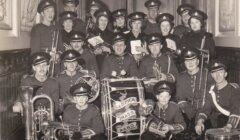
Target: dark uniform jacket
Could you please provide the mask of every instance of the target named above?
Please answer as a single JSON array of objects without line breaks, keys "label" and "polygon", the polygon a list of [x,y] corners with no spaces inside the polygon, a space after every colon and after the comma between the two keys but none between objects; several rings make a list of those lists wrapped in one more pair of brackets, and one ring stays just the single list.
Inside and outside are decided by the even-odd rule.
[{"label": "dark uniform jacket", "polygon": [[104,133],[104,127],[103,120],[100,113],[99,109],[94,105],[90,104],[88,104],[88,106],[85,110],[79,111],[81,110],[77,109],[75,104],[70,104],[72,105],[67,106],[65,110],[64,109],[63,120],[65,123],[69,123],[74,125],[78,125],[82,127],[85,127],[91,129],[97,134]]},{"label": "dark uniform jacket", "polygon": [[[30,76],[24,77],[21,81],[21,86],[42,86],[37,89],[36,93],[33,94],[38,95],[40,95],[45,94],[49,96],[52,100],[54,103],[55,113],[58,109],[59,101],[59,86],[56,80],[52,78],[48,78],[43,82],[38,81],[35,77],[36,76],[32,75]],[[37,101],[36,106],[49,106],[49,104],[43,99],[41,99]]]},{"label": "dark uniform jacket", "polygon": [[[238,104],[239,100],[238,101],[234,99],[239,97],[239,92],[240,92],[239,88],[238,88],[231,84],[227,84],[226,86],[219,90],[216,87],[212,90],[215,92],[216,98],[216,102],[223,108],[228,111],[230,111],[230,115],[231,114],[239,115],[238,108],[236,111],[234,108],[235,104]],[[213,102],[213,100],[212,96],[208,93],[206,97],[206,102],[202,109],[199,111],[198,115],[197,120],[201,118],[205,120],[208,119],[210,119],[213,127],[222,127],[227,124],[227,119],[222,120],[222,119],[219,117],[224,115],[216,108],[216,107]],[[218,121],[221,119],[222,122]]]},{"label": "dark uniform jacket", "polygon": [[[64,43],[68,45],[70,45],[70,38],[73,31],[73,30],[69,32],[67,32],[63,29],[61,32],[62,36],[61,34],[62,38],[62,42],[64,45]],[[66,49],[67,48],[64,48],[64,52]]]},{"label": "dark uniform jacket", "polygon": [[[200,77],[200,68],[199,70],[196,74],[192,75],[191,75],[186,71],[180,73],[177,79],[176,90],[176,98],[179,105],[180,103],[181,109],[183,109],[187,115],[189,119],[193,118],[196,114],[196,112],[203,106],[204,96],[205,93],[205,99],[207,98],[208,90],[207,92],[208,87],[205,88],[206,79],[205,81],[206,75],[206,69],[203,69],[202,77]],[[206,86],[210,85],[213,82],[210,75],[209,76],[208,74],[207,79],[208,77]],[[200,89],[199,87],[200,85]]]},{"label": "dark uniform jacket", "polygon": [[145,24],[146,22],[146,28],[145,26],[144,33],[146,34],[157,33],[161,33],[159,24],[157,23],[152,23],[148,21],[150,20],[146,20]]},{"label": "dark uniform jacket", "polygon": [[162,73],[167,74],[168,80],[171,81],[175,81],[176,77],[177,79],[178,72],[176,67],[170,56],[165,54],[162,54],[155,58],[150,55],[146,55],[142,60],[140,63],[139,72],[140,70],[140,77],[142,78],[146,77],[147,78],[156,78],[153,72],[153,67],[156,62],[158,64],[160,68]]},{"label": "dark uniform jacket", "polygon": [[79,72],[78,71],[75,75],[71,76],[68,76],[66,73],[66,71],[63,71],[57,78],[58,84],[59,82],[60,90],[60,95],[63,99],[67,99],[67,96],[70,95],[70,91],[69,91],[71,86],[75,85],[78,79],[83,76],[83,73]]},{"label": "dark uniform jacket", "polygon": [[[56,36],[58,30],[57,26],[53,25],[47,26],[41,23],[36,25],[32,28],[31,35],[30,45],[31,47],[31,54],[32,54],[39,51],[51,51],[53,42],[53,36],[55,30],[55,39],[57,38],[57,34]],[[57,51],[59,51],[63,52],[64,50],[63,46],[62,45],[62,39],[60,31],[58,37],[58,42]]]},{"label": "dark uniform jacket", "polygon": [[175,27],[174,28],[173,34],[179,36],[177,37],[181,38],[185,35],[191,31],[191,29],[190,28],[183,25],[179,25]]},{"label": "dark uniform jacket", "polygon": [[167,124],[172,125],[174,129],[174,130],[171,132],[175,134],[180,132],[184,130],[186,128],[186,124],[185,123],[181,112],[179,106],[175,103],[170,101],[167,106],[167,107],[163,109],[164,108],[159,108],[159,107],[156,103],[155,109],[154,107],[153,113],[154,115],[162,119],[163,119],[163,121]]},{"label": "dark uniform jacket", "polygon": [[116,71],[116,72],[119,76],[122,70],[124,70],[125,71],[127,76],[130,77],[138,77],[138,72],[136,63],[133,57],[128,53],[127,53],[122,56],[118,56],[114,54],[112,54],[108,56],[104,59],[103,66],[101,72],[100,79],[106,78],[110,78],[112,73],[112,71]]},{"label": "dark uniform jacket", "polygon": [[78,18],[76,20],[75,18],[73,29],[75,31],[80,31],[84,33],[86,33],[86,23],[82,20]]},{"label": "dark uniform jacket", "polygon": [[210,59],[215,58],[216,54],[215,49],[215,43],[213,37],[213,35],[212,34],[202,30],[198,32],[190,32],[182,37],[181,42],[181,46],[184,47],[194,47],[198,49],[202,48],[201,47],[202,40],[204,36],[206,37],[205,42],[203,49],[209,51],[210,55]]},{"label": "dark uniform jacket", "polygon": [[80,57],[78,58],[82,58],[85,62],[85,68],[90,71],[94,71],[95,72],[97,77],[99,77],[99,71],[97,63],[96,57],[94,53],[88,49],[84,49],[84,50]]},{"label": "dark uniform jacket", "polygon": [[147,35],[145,33],[141,32],[138,36],[139,37],[135,37],[132,32],[131,30],[130,32],[126,34],[126,47],[127,45],[125,52],[130,53],[131,53],[131,47],[130,42],[134,40],[141,40],[142,45],[144,45],[145,44]]}]

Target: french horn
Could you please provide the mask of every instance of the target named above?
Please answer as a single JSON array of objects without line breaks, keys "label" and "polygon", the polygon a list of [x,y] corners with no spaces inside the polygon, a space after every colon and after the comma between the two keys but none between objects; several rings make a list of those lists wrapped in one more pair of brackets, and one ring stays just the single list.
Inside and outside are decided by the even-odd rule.
[{"label": "french horn", "polygon": [[90,103],[96,100],[99,95],[100,89],[100,83],[98,79],[97,81],[96,74],[94,71],[82,70],[81,70],[79,71],[83,73],[83,76],[79,77],[76,81],[75,84],[77,84],[81,82],[82,83],[87,83],[90,87],[91,85],[91,92],[89,96],[90,96],[89,100],[87,101]]}]

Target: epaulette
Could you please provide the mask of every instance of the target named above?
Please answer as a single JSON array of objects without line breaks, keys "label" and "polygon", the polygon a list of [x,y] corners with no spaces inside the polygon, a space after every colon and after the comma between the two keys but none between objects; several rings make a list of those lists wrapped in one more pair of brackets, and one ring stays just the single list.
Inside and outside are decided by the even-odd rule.
[{"label": "epaulette", "polygon": [[28,77],[32,75],[24,74],[22,77],[22,79],[26,79]]},{"label": "epaulette", "polygon": [[97,110],[100,111],[100,110],[95,104],[90,103],[88,104]]},{"label": "epaulette", "polygon": [[173,101],[170,101],[168,102],[174,105],[178,106],[178,104],[177,103]]},{"label": "epaulette", "polygon": [[124,31],[123,34],[127,34],[130,33],[130,30],[126,30],[128,31]]},{"label": "epaulette", "polygon": [[61,75],[66,74],[66,70],[64,70],[58,75]]},{"label": "epaulette", "polygon": [[205,32],[206,37],[211,37],[209,38],[213,37],[213,34],[209,33],[210,32]]},{"label": "epaulette", "polygon": [[239,85],[236,83],[229,83],[232,87],[237,88],[239,88]]}]

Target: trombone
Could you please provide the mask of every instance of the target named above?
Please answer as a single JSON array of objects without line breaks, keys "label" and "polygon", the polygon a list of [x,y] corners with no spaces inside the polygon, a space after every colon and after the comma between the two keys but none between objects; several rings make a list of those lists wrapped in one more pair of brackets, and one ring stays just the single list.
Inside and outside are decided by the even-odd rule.
[{"label": "trombone", "polygon": [[56,30],[53,32],[52,45],[50,53],[51,57],[52,55],[52,60],[50,62],[50,77],[53,77],[54,76],[54,72],[56,61],[56,57],[58,44],[59,30]]}]

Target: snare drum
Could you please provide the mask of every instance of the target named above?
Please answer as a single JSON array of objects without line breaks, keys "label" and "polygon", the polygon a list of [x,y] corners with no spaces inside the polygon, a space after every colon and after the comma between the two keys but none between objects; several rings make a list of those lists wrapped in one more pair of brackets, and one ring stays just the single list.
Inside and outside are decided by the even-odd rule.
[{"label": "snare drum", "polygon": [[140,115],[138,109],[139,111],[140,101],[141,103],[144,99],[144,89],[141,80],[133,79],[129,79],[125,78],[127,79],[107,79],[102,81],[101,99],[102,103],[101,106],[104,122],[107,132],[108,140],[117,139],[115,138],[133,136],[137,135],[140,136],[140,135],[144,130],[145,118],[141,116]]},{"label": "snare drum", "polygon": [[206,131],[205,136],[205,140],[240,140],[240,130],[234,129],[230,132],[225,132],[223,128],[217,128],[215,129],[210,129]]}]

